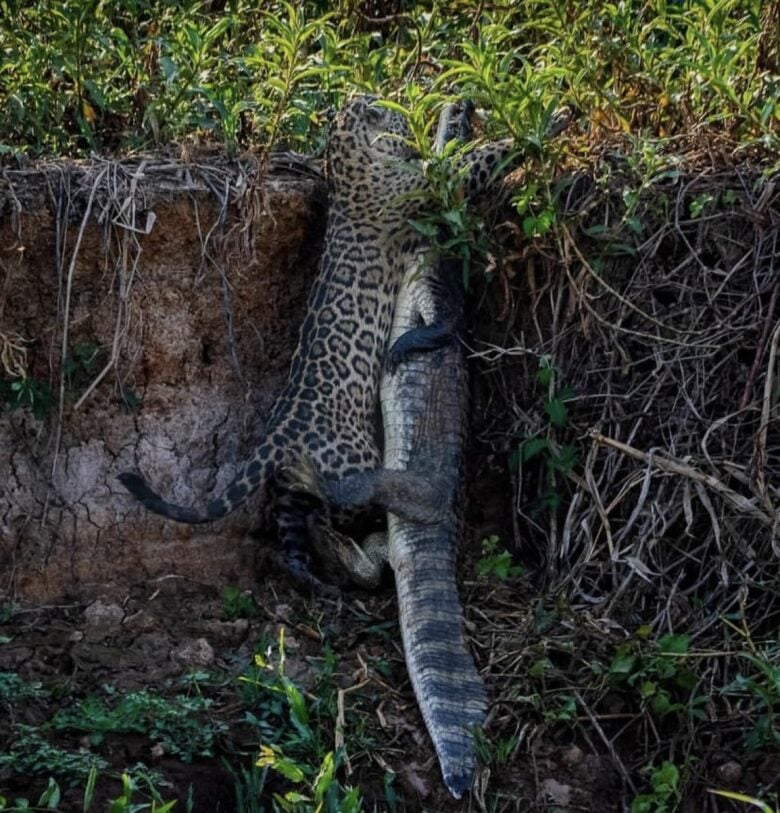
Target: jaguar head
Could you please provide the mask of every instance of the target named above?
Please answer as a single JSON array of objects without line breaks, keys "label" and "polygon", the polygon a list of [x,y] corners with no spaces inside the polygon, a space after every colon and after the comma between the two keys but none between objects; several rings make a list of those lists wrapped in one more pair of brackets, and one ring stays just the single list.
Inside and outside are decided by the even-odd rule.
[{"label": "jaguar head", "polygon": [[347,196],[364,198],[364,193],[376,195],[385,201],[395,185],[395,179],[404,173],[403,163],[411,161],[418,155],[411,144],[412,135],[404,116],[379,104],[377,98],[370,96],[359,96],[348,101],[332,122],[327,146],[327,165],[330,188],[336,198],[346,201]]}]

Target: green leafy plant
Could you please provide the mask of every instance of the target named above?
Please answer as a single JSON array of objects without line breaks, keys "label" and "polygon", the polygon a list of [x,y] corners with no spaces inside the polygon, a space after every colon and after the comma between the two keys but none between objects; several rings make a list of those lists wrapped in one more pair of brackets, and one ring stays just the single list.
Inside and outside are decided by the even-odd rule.
[{"label": "green leafy plant", "polygon": [[265,80],[264,92],[255,94],[255,104],[262,117],[258,123],[267,145],[275,144],[280,137],[306,138],[312,123],[318,122],[317,111],[324,99],[317,91],[320,81],[333,82],[332,74],[343,74],[346,67],[323,63],[312,46],[324,33],[332,14],[329,13],[307,20],[304,5],[281,1],[278,8],[262,13],[265,26],[262,39],[251,50],[246,59],[246,67]]},{"label": "green leafy plant", "polygon": [[753,674],[740,674],[730,683],[721,689],[721,694],[734,698],[746,699],[754,705],[757,714],[753,728],[745,732],[745,745],[750,751],[762,747],[780,747],[780,731],[777,725],[777,711],[780,707],[780,665],[772,661],[766,652],[740,652],[741,657],[753,667]]},{"label": "green leafy plant", "polygon": [[37,802],[34,806],[30,806],[29,801],[24,798],[19,798],[13,801],[13,807],[10,802],[5,796],[0,796],[0,811],[45,810],[55,810],[59,807],[61,796],[61,792],[59,786],[55,780],[50,777],[46,788],[40,796]]},{"label": "green leafy plant", "polygon": [[97,755],[83,750],[72,751],[53,745],[47,741],[36,727],[18,724],[16,728],[17,735],[11,748],[0,754],[0,768],[22,775],[31,776],[55,776],[74,784],[87,779],[92,769],[103,770],[107,769],[107,762]]},{"label": "green leafy plant", "polygon": [[[100,774],[98,765],[94,763],[86,775],[81,812],[88,813],[94,810],[95,793],[98,781],[108,779],[121,781],[122,791],[120,795],[109,802],[108,813],[170,813],[176,803],[175,801],[164,802],[156,785],[161,781],[158,775],[153,774],[140,765],[116,775],[107,772]],[[62,810],[62,794],[60,786],[56,780],[49,776],[46,788],[41,794],[36,803],[31,805],[28,799],[21,797],[12,800],[0,795],[0,811],[31,811]],[[148,801],[133,801],[140,792]],[[191,804],[186,809],[191,811]]]},{"label": "green leafy plant", "polygon": [[240,618],[250,618],[257,615],[258,609],[257,604],[250,592],[242,591],[238,588],[233,586],[228,586],[223,589],[222,600],[222,609],[223,617],[228,621]]},{"label": "green leafy plant", "polygon": [[525,186],[513,199],[515,209],[522,218],[521,222],[523,233],[526,239],[545,236],[553,227],[556,221],[556,214],[548,189],[543,196],[540,192],[540,182],[532,181]]},{"label": "green leafy plant", "polygon": [[29,409],[37,420],[44,420],[56,403],[56,399],[48,384],[32,377],[5,378],[0,375],[0,402],[7,410]]},{"label": "green leafy plant", "polygon": [[15,673],[9,672],[0,672],[0,703],[14,704],[22,700],[45,696],[46,693],[39,682],[31,683],[25,681]]},{"label": "green leafy plant", "polygon": [[139,789],[139,782],[130,774],[125,772],[121,774],[122,792],[111,804],[110,813],[141,813],[141,811],[149,811],[149,813],[170,813],[176,803],[175,801],[163,802],[153,798],[151,803],[133,803],[133,797]]},{"label": "green leafy plant", "polygon": [[253,761],[249,767],[242,765],[237,768],[223,759],[224,766],[232,774],[236,805],[236,809],[246,813],[266,813],[265,805],[261,801],[265,786],[267,771],[259,768]]},{"label": "green leafy plant", "polygon": [[494,534],[482,540],[482,555],[476,564],[477,574],[480,578],[493,577],[505,582],[522,574],[523,570],[521,566],[513,564],[512,557],[509,551],[499,547],[500,543],[499,537]]},{"label": "green leafy plant", "polygon": [[520,744],[519,738],[515,735],[491,740],[482,729],[476,729],[474,734],[475,748],[477,759],[483,764],[495,769],[501,769],[511,762]]},{"label": "green leafy plant", "polygon": [[[122,792],[119,797],[109,802],[109,813],[170,813],[176,801],[163,802],[153,783],[142,772],[139,780],[137,769],[132,772],[123,772],[121,776]],[[53,777],[49,777],[47,786],[34,806],[26,798],[18,798],[12,801],[0,795],[0,811],[32,811],[61,810],[62,793],[59,785]],[[87,813],[93,810],[94,795],[99,776],[97,767],[93,765],[87,774],[81,810]],[[151,802],[133,802],[133,796],[142,789],[152,796]]]},{"label": "green leafy plant", "polygon": [[250,674],[242,676],[241,680],[252,692],[253,705],[262,710],[262,718],[247,712],[247,720],[257,726],[264,741],[261,745],[256,767],[273,771],[292,786],[287,792],[274,794],[274,809],[291,813],[305,813],[323,810],[333,813],[356,813],[363,809],[358,788],[342,788],[335,777],[342,755],[326,747],[323,738],[323,717],[333,719],[336,709],[327,699],[327,686],[334,662],[327,656],[318,684],[323,691],[313,691],[314,705],[311,709],[299,687],[285,674],[285,635],[282,627],[275,654],[272,647],[255,656],[254,667]]},{"label": "green leafy plant", "polygon": [[545,704],[545,708],[543,714],[545,720],[549,722],[562,722],[567,723],[573,721],[577,715],[577,700],[573,695],[565,694],[554,695],[551,702]]},{"label": "green leafy plant", "polygon": [[364,809],[358,788],[341,789],[335,778],[338,762],[332,751],[326,753],[316,773],[312,773],[311,766],[286,758],[278,746],[263,745],[256,766],[270,768],[290,782],[294,788],[283,794],[278,793],[274,794],[275,808],[290,813],[316,813],[316,811],[329,811],[329,813],[358,813]]},{"label": "green leafy plant", "polygon": [[692,199],[689,205],[691,218],[696,218],[700,217],[706,208],[715,201],[715,196],[710,193],[702,193]]},{"label": "green leafy plant", "polygon": [[50,723],[51,729],[80,731],[88,734],[93,745],[99,745],[107,733],[140,733],[161,744],[167,753],[177,756],[185,762],[190,762],[197,756],[213,756],[214,739],[227,728],[220,720],[202,720],[212,701],[199,696],[188,697],[181,694],[170,700],[147,690],[143,690],[114,698],[111,693],[107,699],[90,696],[55,714]]},{"label": "green leafy plant", "polygon": [[638,641],[629,642],[618,647],[607,671],[608,680],[615,686],[623,685],[638,691],[643,707],[662,718],[669,714],[701,720],[706,719],[704,707],[707,701],[706,697],[696,693],[698,677],[687,656],[690,640],[689,636],[668,634],[659,638],[656,644],[642,644]]},{"label": "green leafy plant", "polygon": [[542,393],[541,405],[548,423],[546,430],[526,438],[522,440],[510,463],[513,467],[524,466],[536,458],[541,458],[545,471],[545,487],[540,498],[539,507],[555,510],[563,503],[563,491],[561,479],[576,469],[579,457],[577,446],[572,444],[562,444],[556,441],[556,433],[565,431],[569,422],[569,403],[575,398],[575,394],[571,388],[557,386],[558,373],[548,357],[540,357],[536,381]]},{"label": "green leafy plant", "polygon": [[679,798],[680,770],[675,764],[669,761],[665,761],[657,768],[649,766],[647,770],[650,776],[651,792],[636,796],[631,803],[630,813],[672,813],[676,808],[676,803]]},{"label": "green leafy plant", "polygon": [[[491,238],[485,223],[484,213],[473,206],[464,194],[464,184],[471,164],[468,155],[475,147],[474,141],[462,143],[454,140],[446,144],[441,154],[431,154],[424,164],[428,202],[424,212],[411,224],[429,240],[434,258],[445,256],[457,257],[461,259],[464,288],[468,289],[475,262],[485,267],[490,267]],[[493,168],[494,177],[498,178],[512,157],[511,154],[506,160]]]}]

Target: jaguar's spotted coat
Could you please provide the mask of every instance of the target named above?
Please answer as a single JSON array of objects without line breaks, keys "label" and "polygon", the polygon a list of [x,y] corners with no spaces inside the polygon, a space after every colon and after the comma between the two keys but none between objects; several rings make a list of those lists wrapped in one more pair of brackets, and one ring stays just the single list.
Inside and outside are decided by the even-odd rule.
[{"label": "jaguar's spotted coat", "polygon": [[[424,183],[422,171],[416,172],[408,166],[419,160],[409,146],[410,135],[403,116],[382,106],[369,96],[351,100],[334,120],[327,147],[329,207],[324,250],[286,385],[269,415],[265,440],[257,447],[225,492],[202,509],[173,505],[154,493],[137,473],[120,473],[119,480],[150,510],[181,523],[202,523],[217,520],[240,506],[294,457],[304,453],[326,477],[341,477],[381,467],[376,425],[379,380],[400,282],[409,263],[418,256],[420,238],[407,221],[418,214],[426,199],[418,194]],[[471,167],[465,181],[465,195],[475,194],[485,187],[495,166],[508,152],[511,144],[504,142],[474,151],[465,158]]]}]

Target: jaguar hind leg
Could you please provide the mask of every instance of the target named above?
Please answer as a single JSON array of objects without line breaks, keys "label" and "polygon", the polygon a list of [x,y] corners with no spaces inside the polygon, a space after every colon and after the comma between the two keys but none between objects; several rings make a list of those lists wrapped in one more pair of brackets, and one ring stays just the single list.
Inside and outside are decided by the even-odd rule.
[{"label": "jaguar hind leg", "polygon": [[298,587],[312,590],[317,593],[329,595],[338,595],[339,591],[335,586],[325,583],[312,573],[312,547],[316,542],[316,528],[329,524],[323,516],[324,508],[323,502],[315,496],[301,491],[293,491],[285,488],[278,491],[277,498],[277,523],[280,546],[279,563]]}]

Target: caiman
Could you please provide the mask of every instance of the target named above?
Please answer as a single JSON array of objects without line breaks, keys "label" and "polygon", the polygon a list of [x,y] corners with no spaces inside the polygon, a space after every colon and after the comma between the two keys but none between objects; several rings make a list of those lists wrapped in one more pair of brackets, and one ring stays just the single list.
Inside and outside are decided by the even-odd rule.
[{"label": "caiman", "polygon": [[292,486],[316,494],[332,507],[357,507],[373,503],[388,510],[387,546],[373,534],[362,547],[328,527],[318,528],[317,547],[331,549],[358,583],[371,588],[379,582],[385,557],[395,574],[400,626],[409,676],[450,793],[457,799],[472,786],[475,765],[473,731],[484,722],[487,706],[486,692],[466,643],[462,612],[456,581],[456,552],[462,524],[463,471],[468,391],[460,334],[463,326],[464,293],[460,260],[442,259],[437,263],[421,251],[417,264],[409,266],[399,292],[390,335],[388,366],[381,379],[380,399],[384,426],[384,468],[335,480],[324,480],[305,460],[289,473]]},{"label": "caiman", "polygon": [[[377,535],[370,536],[363,548],[331,529],[320,528],[316,547],[333,549],[354,580],[366,587],[377,586],[385,556],[395,575],[400,626],[407,668],[421,712],[437,753],[445,784],[456,799],[472,786],[474,771],[473,730],[484,722],[487,705],[485,690],[466,644],[456,580],[456,552],[462,524],[462,477],[468,392],[463,352],[457,338],[462,321],[463,295],[460,261],[444,260],[432,268],[423,259],[420,266],[409,272],[399,294],[391,334],[390,362],[398,366],[382,375],[381,398],[385,439],[384,468],[335,480],[319,480],[316,470],[304,464],[294,472],[298,487],[319,495],[327,504],[338,507],[383,506],[388,512],[387,546],[384,551]],[[423,353],[407,352],[432,338],[435,344],[445,332],[453,339],[443,346]]]},{"label": "caiman", "polygon": [[[388,510],[388,536],[373,534],[360,546],[324,523],[313,529],[317,548],[331,550],[357,583],[369,588],[378,585],[384,561],[389,561],[395,577],[401,631],[408,673],[450,793],[457,799],[472,786],[475,768],[474,730],[484,723],[487,706],[486,692],[465,641],[463,616],[455,577],[457,548],[462,528],[464,446],[466,437],[468,394],[466,369],[460,338],[464,321],[464,296],[461,261],[446,257],[432,263],[429,252],[419,251],[417,263],[408,267],[397,298],[391,331],[387,367],[380,382],[380,400],[384,429],[384,468],[337,479],[324,479],[304,457],[287,474],[293,487],[317,496],[328,506],[356,507],[374,503]],[[468,139],[467,108],[456,118],[454,107],[442,116],[435,146],[439,151],[450,138]],[[548,137],[566,128],[570,117],[564,109],[551,120]]]}]

